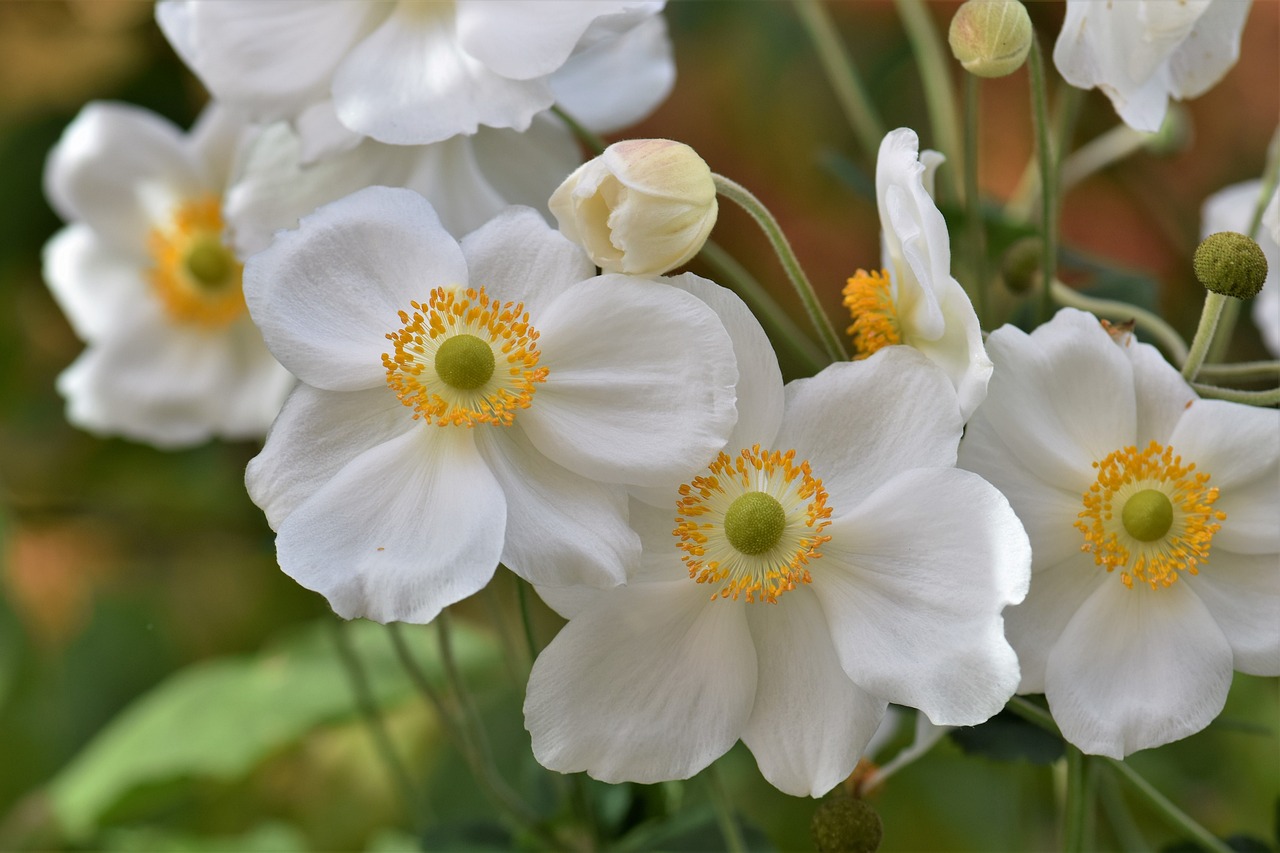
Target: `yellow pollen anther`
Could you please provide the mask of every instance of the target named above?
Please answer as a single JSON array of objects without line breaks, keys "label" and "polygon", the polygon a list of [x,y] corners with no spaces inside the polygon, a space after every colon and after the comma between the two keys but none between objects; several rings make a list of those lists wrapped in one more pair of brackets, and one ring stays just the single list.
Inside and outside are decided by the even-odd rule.
[{"label": "yellow pollen anther", "polygon": [[843,291],[844,297],[843,304],[849,309],[853,321],[846,331],[852,338],[856,350],[854,360],[864,359],[885,347],[902,343],[901,327],[891,293],[891,281],[886,271],[866,271],[860,269],[849,279]]},{"label": "yellow pollen anther", "polygon": [[1198,575],[1198,565],[1207,561],[1212,538],[1227,516],[1211,507],[1218,497],[1218,489],[1208,487],[1209,474],[1196,472],[1194,463],[1185,466],[1172,449],[1153,442],[1142,452],[1134,446],[1123,448],[1094,463],[1098,478],[1083,495],[1084,508],[1074,525],[1084,533],[1083,551],[1094,553],[1095,565],[1106,566],[1108,572],[1121,568],[1120,579],[1130,589],[1136,579],[1156,590],[1174,584],[1180,571]]},{"label": "yellow pollen anther", "polygon": [[[395,352],[382,354],[388,385],[404,405],[414,409],[414,416],[441,426],[456,425],[471,427],[477,424],[511,425],[518,410],[529,407],[537,384],[546,380],[548,368],[538,366],[537,331],[532,325],[522,303],[499,303],[490,299],[483,288],[462,290],[440,287],[432,290],[426,303],[410,302],[413,313],[399,311],[402,329],[386,335]],[[493,355],[492,369],[485,366],[490,363],[473,350],[486,345]]]},{"label": "yellow pollen anther", "polygon": [[246,310],[242,288],[242,266],[223,239],[224,226],[218,199],[211,195],[181,203],[167,228],[154,228],[147,239],[153,265],[149,271],[149,278],[165,310],[175,322],[215,329],[226,326],[243,315]]},{"label": "yellow pollen anther", "polygon": [[[808,462],[794,463],[795,451],[764,451],[756,444],[733,458],[722,452],[708,467],[708,473],[680,487],[674,535],[691,578],[698,583],[722,584],[711,600],[730,598],[773,603],[798,584],[812,582],[807,563],[821,557],[820,546],[831,538],[821,533],[830,523],[831,508],[826,505],[827,494],[820,480],[813,477]],[[743,525],[752,525],[760,529],[746,530]]]}]

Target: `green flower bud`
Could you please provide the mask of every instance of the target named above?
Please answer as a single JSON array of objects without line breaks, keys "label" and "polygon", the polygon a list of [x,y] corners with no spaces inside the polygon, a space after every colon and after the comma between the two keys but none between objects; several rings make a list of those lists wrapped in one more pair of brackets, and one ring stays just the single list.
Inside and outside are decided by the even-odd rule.
[{"label": "green flower bud", "polygon": [[883,825],[879,816],[869,803],[862,799],[855,798],[842,791],[838,791],[827,797],[818,807],[811,821],[811,837],[818,853],[874,853],[880,846],[883,834]]},{"label": "green flower bud", "polygon": [[1029,52],[1034,33],[1027,11],[1019,0],[968,0],[959,9],[951,21],[948,39],[954,56],[967,71],[981,77],[1001,77],[1012,73],[1022,66]]},{"label": "green flower bud", "polygon": [[1033,291],[1036,287],[1042,274],[1041,255],[1043,248],[1043,242],[1040,237],[1030,236],[1015,241],[1006,251],[1001,262],[1001,275],[1009,291],[1016,294],[1023,294]]},{"label": "green flower bud", "polygon": [[1210,235],[1201,242],[1194,255],[1193,264],[1195,275],[1202,285],[1212,292],[1241,299],[1251,298],[1261,290],[1267,276],[1268,266],[1264,253],[1255,241],[1240,233],[1224,231]]}]

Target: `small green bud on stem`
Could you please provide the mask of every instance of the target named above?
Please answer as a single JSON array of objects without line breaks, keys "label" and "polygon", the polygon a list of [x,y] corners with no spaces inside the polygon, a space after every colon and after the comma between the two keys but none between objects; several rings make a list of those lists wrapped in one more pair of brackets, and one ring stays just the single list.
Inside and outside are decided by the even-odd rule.
[{"label": "small green bud on stem", "polygon": [[1006,76],[1019,69],[1024,63],[1029,52],[1033,35],[1033,30],[1026,8],[1017,0],[967,0],[956,13],[951,22],[948,39],[953,55],[967,71],[978,76],[991,78]]}]

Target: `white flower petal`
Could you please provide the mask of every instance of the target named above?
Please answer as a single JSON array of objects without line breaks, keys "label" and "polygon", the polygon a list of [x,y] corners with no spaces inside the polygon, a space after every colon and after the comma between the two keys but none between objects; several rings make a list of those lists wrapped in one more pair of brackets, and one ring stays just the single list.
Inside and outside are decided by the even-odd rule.
[{"label": "white flower petal", "polygon": [[1233,651],[1235,669],[1254,675],[1267,676],[1280,675],[1280,563],[1275,552],[1256,556],[1242,556],[1215,547],[1207,565],[1202,566],[1198,575],[1193,577],[1181,576],[1178,583],[1186,583],[1205,605],[1226,637]]},{"label": "white flower petal", "polygon": [[[508,129],[482,128],[473,136],[465,138],[470,141],[478,168],[487,182],[506,203],[533,207],[549,221],[548,199],[562,180],[579,164],[581,157],[577,143],[565,125],[548,113],[540,113],[525,132],[519,133]],[[483,221],[474,221],[456,233],[465,233],[481,225]],[[493,210],[485,218],[493,215]]]},{"label": "white flower petal", "polygon": [[138,303],[152,298],[137,256],[123,251],[103,241],[91,227],[79,222],[62,229],[44,246],[43,275],[53,295],[80,339],[91,342],[108,334],[135,314]]},{"label": "white flower petal", "polygon": [[[1078,547],[1075,553],[1059,561],[1034,570],[1026,600],[1006,610],[1004,615],[1006,636],[1017,653],[1021,670],[1019,693],[1043,693],[1045,689],[1045,673],[1048,657],[1069,622],[1083,603],[1103,583],[1123,584],[1119,577],[1094,564],[1092,556],[1079,552]],[[1038,546],[1038,539],[1031,539]]]},{"label": "white flower petal", "polygon": [[926,167],[919,159],[918,137],[912,129],[901,128],[886,134],[878,152],[876,170],[877,199],[881,223],[886,267],[896,286],[899,317],[913,339],[936,341],[942,336],[946,322],[940,304],[942,284],[951,279],[949,237],[944,219],[924,186],[923,175]]},{"label": "white flower petal", "polygon": [[262,451],[249,463],[246,473],[246,485],[251,498],[263,510],[272,529],[277,529],[295,508],[329,481],[349,462],[366,451],[421,425],[387,387],[379,387],[353,392],[336,392],[320,390],[307,385],[299,385],[289,396],[271,428]]},{"label": "white flower petal", "polygon": [[616,38],[601,41],[577,53],[551,77],[550,84],[558,104],[579,122],[598,133],[608,134],[629,126],[646,117],[667,98],[675,84],[675,68],[672,47],[663,16],[656,15]]},{"label": "white flower petal", "polygon": [[179,199],[210,191],[202,180],[202,166],[191,156],[181,131],[164,119],[144,109],[124,104],[93,102],[84,107],[51,152],[44,173],[45,193],[52,206],[64,219],[85,221],[107,242],[120,249],[145,254],[148,234],[157,221],[167,220],[172,205]]},{"label": "white flower petal", "polygon": [[1197,18],[1190,34],[1174,51],[1169,59],[1170,91],[1175,98],[1186,99],[1201,95],[1221,80],[1235,64],[1239,57],[1242,33],[1251,4],[1246,0],[1211,0],[1201,15]]},{"label": "white flower petal", "polygon": [[1051,651],[1047,664],[1045,687],[1050,709],[1065,738],[1085,752],[1119,758],[1141,749],[1159,746],[1202,730],[1223,708],[1232,676],[1232,650],[1213,618],[1189,585],[1179,582],[1156,591],[1138,586],[1130,590],[1118,582],[1102,584],[1077,612]]},{"label": "white flower petal", "polygon": [[372,186],[325,207],[303,219],[299,230],[281,233],[268,249],[255,255],[246,263],[244,277],[245,300],[269,347],[281,363],[308,385],[331,390],[358,390],[385,382],[381,355],[391,349],[385,335],[402,327],[397,312],[410,309],[410,300],[425,301],[432,288],[449,285],[466,286],[468,275],[460,247],[441,225],[429,203],[412,191]]},{"label": "white flower petal", "polygon": [[967,421],[985,398],[993,367],[984,347],[981,328],[975,311],[966,293],[956,280],[948,276],[945,280],[937,283],[939,306],[946,323],[941,336],[935,341],[916,339],[904,335],[903,343],[917,349],[946,372],[956,390],[962,419]]},{"label": "white flower petal", "polygon": [[1017,657],[1004,638],[1001,610],[1024,599],[1029,578],[1030,550],[1025,533],[1005,500],[992,486],[971,473],[952,469],[921,469],[896,476],[848,514],[834,519],[825,532],[833,538],[822,546],[823,558],[812,567],[812,588],[822,603],[843,668],[859,686],[892,702],[918,707],[936,724],[972,726],[999,712],[1019,684]]},{"label": "white flower petal", "polygon": [[651,783],[691,777],[723,754],[739,739],[749,717],[756,688],[756,655],[742,608],[732,603],[710,601],[686,581],[667,584],[649,584],[610,590],[600,604],[575,616],[540,655],[530,675],[524,709],[536,759],[546,767],[563,772],[584,771],[602,781]]},{"label": "white flower petal", "polygon": [[985,401],[969,424],[986,419],[998,433],[1014,458],[1038,478],[1081,493],[1096,479],[1092,463],[1135,441],[1136,405],[1130,361],[1091,314],[1063,308],[1050,323],[1040,326],[1030,336],[1009,325],[997,330],[987,340],[987,350],[996,365]]},{"label": "white flower petal", "polygon": [[476,430],[475,438],[482,456],[502,487],[507,500],[507,522],[502,560],[512,571],[538,585],[585,585],[608,588],[625,582],[628,567],[640,559],[640,541],[627,524],[627,501],[625,491],[583,478],[559,466],[537,451],[523,434],[518,425],[509,428],[489,427]]},{"label": "white flower petal", "polygon": [[495,571],[502,552],[506,513],[502,490],[475,448],[473,438],[466,430],[422,425],[360,454],[308,498],[296,506],[277,529],[277,558],[282,569],[304,587],[320,592],[341,617],[428,623],[445,607],[483,589]]},{"label": "white flower petal", "polygon": [[1208,485],[1219,489],[1219,498],[1213,505],[1214,510],[1225,513],[1227,517],[1213,539],[1213,547],[1245,554],[1280,554],[1280,449],[1280,411],[1217,400],[1198,400],[1186,410],[1170,440],[1171,447],[1187,462],[1195,462],[1197,472],[1211,475]]},{"label": "white flower petal", "polygon": [[857,687],[844,673],[831,642],[828,623],[812,591],[801,587],[783,596],[775,606],[747,606],[747,616],[758,659],[758,678],[754,705],[742,738],[757,760],[762,774],[772,785],[793,796],[821,796],[850,775],[887,709],[887,702]]},{"label": "white flower petal", "polygon": [[504,301],[521,301],[529,312],[531,323],[545,336],[542,319],[546,311],[570,286],[593,277],[595,269],[581,249],[552,228],[533,210],[526,208],[508,208],[481,227],[463,238],[461,244],[475,287],[483,286],[492,297]]},{"label": "white flower petal", "polygon": [[894,475],[913,468],[952,466],[962,429],[954,391],[941,370],[921,354],[907,347],[888,347],[861,361],[833,364],[814,377],[793,381],[786,386],[786,414],[775,442],[777,450],[797,449],[797,459],[810,461],[814,477],[821,479],[830,497],[828,504],[838,514],[849,511]]},{"label": "white flower petal", "polygon": [[606,482],[653,487],[682,480],[690,471],[702,469],[722,447],[733,423],[737,366],[730,340],[716,313],[698,298],[667,285],[620,275],[605,275],[571,286],[539,316],[541,361],[550,371],[529,409],[520,413],[521,425],[540,451],[576,473]]},{"label": "white flower petal", "polygon": [[232,172],[246,137],[251,132],[247,114],[215,101],[209,103],[201,112],[188,134],[187,143],[194,159],[202,168],[202,181],[207,187],[225,188],[231,180]]},{"label": "white flower petal", "polygon": [[1143,446],[1153,440],[1166,445],[1176,425],[1188,407],[1199,396],[1188,385],[1179,372],[1151,345],[1140,343],[1131,337],[1121,348],[1131,359],[1137,408],[1136,435]]},{"label": "white flower petal", "polygon": [[545,80],[516,81],[499,76],[462,50],[456,39],[454,15],[451,7],[398,2],[388,18],[344,57],[333,77],[332,94],[337,115],[345,126],[389,144],[422,144],[440,141],[460,133],[474,133],[480,125],[526,130],[535,114],[551,106],[554,99]]}]

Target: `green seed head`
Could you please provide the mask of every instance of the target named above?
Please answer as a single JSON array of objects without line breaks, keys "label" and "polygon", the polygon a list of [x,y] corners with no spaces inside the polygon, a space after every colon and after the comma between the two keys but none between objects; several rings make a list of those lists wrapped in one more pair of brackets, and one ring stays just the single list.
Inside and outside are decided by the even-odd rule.
[{"label": "green seed head", "polygon": [[236,261],[231,252],[222,242],[214,239],[202,239],[189,250],[185,258],[186,272],[204,289],[217,289],[226,284],[234,271]]},{"label": "green seed head", "polygon": [[1009,75],[1022,66],[1029,52],[1033,35],[1033,30],[1026,8],[1017,0],[967,0],[956,13],[951,22],[948,38],[953,54],[966,70],[978,76],[991,78]]},{"label": "green seed head", "polygon": [[879,847],[884,833],[881,819],[874,809],[863,799],[856,799],[839,790],[826,798],[818,807],[811,820],[811,835],[815,849],[821,853],[874,853]]},{"label": "green seed head", "polygon": [[453,388],[460,390],[475,390],[485,385],[492,376],[495,368],[495,357],[489,344],[474,335],[460,334],[449,338],[437,349],[433,366],[441,380]]},{"label": "green seed head", "polygon": [[742,554],[755,555],[765,553],[775,546],[781,537],[786,523],[786,514],[780,503],[770,495],[760,492],[750,492],[740,496],[733,501],[724,517],[724,532],[730,544]]},{"label": "green seed head", "polygon": [[1149,542],[1159,540],[1167,534],[1173,523],[1173,507],[1169,498],[1161,491],[1154,489],[1147,489],[1138,492],[1127,499],[1122,511],[1122,523],[1127,532],[1137,540],[1143,542]]},{"label": "green seed head", "polygon": [[1255,241],[1240,233],[1225,231],[1210,235],[1201,243],[1194,254],[1193,265],[1196,277],[1208,290],[1223,295],[1244,299],[1252,298],[1260,291],[1267,277],[1268,267],[1266,257]]}]

